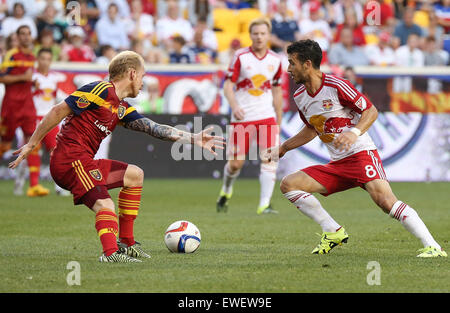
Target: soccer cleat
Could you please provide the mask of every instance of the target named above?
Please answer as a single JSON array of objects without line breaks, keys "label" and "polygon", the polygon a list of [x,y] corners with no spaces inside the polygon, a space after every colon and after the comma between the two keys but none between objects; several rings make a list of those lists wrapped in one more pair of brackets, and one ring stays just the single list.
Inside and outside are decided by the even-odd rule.
[{"label": "soccer cleat", "polygon": [[258,215],[265,214],[278,214],[278,211],[274,210],[271,204],[268,204],[270,205],[262,206],[258,207],[257,212]]},{"label": "soccer cleat", "polygon": [[119,250],[123,253],[124,253],[134,258],[151,258],[151,256],[145,252],[143,250],[140,243],[136,241],[133,245],[129,246],[125,244],[118,241]]},{"label": "soccer cleat", "polygon": [[226,193],[222,190],[221,189],[219,196],[219,197],[216,203],[216,208],[217,212],[222,212],[220,211],[227,212],[228,208],[228,202],[232,195],[232,190],[230,193]]},{"label": "soccer cleat", "polygon": [[28,188],[27,192],[27,196],[30,197],[36,197],[45,196],[49,194],[50,192],[50,190],[46,188],[39,184],[33,186]]},{"label": "soccer cleat", "polygon": [[104,254],[100,256],[99,261],[99,262],[116,263],[133,263],[142,262],[142,261],[128,255],[119,250],[115,252],[108,256]]},{"label": "soccer cleat", "polygon": [[342,245],[342,243],[346,243],[348,240],[348,235],[343,227],[342,227],[336,232],[325,232],[323,233],[319,244],[312,252],[312,254],[325,254],[329,253],[331,249],[338,245]]},{"label": "soccer cleat", "polygon": [[447,253],[444,250],[429,246],[418,250],[420,253],[417,257],[422,258],[426,258],[443,257],[447,257]]}]

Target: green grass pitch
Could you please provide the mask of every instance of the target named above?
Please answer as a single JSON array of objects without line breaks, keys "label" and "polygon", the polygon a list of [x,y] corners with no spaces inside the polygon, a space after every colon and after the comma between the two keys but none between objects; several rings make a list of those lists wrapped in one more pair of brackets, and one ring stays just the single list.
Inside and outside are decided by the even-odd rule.
[{"label": "green grass pitch", "polygon": [[[450,258],[418,259],[415,251],[423,246],[396,221],[390,218],[374,205],[366,192],[360,189],[354,189],[325,198],[318,196],[323,205],[337,221],[345,227],[350,236],[347,244],[336,248],[328,255],[312,255],[311,250],[318,244],[320,229],[315,223],[299,212],[283,197],[276,186],[272,203],[281,214],[257,217],[256,212],[260,184],[254,179],[237,179],[228,213],[216,213],[215,203],[221,184],[221,180],[205,179],[154,179],[145,181],[141,208],[135,226],[135,237],[153,257],[139,264],[105,264],[97,262],[102,249],[94,227],[94,214],[83,206],[73,206],[71,197],[59,197],[53,194],[47,197],[34,199],[12,196],[13,182],[0,180],[0,247],[0,292],[176,292],[225,293],[232,292],[281,293],[314,292],[450,292]],[[393,183],[392,187],[398,197],[416,209],[438,242],[450,253],[450,209],[449,183]],[[164,231],[173,221],[190,220],[199,227],[202,237],[201,247],[193,254],[174,254],[169,252],[163,242]],[[80,263],[80,285],[70,286],[65,279],[72,270],[66,266],[71,260]],[[378,284],[367,284],[373,269],[367,265],[374,260],[380,265]],[[112,199],[117,199],[118,189],[111,191]]]}]

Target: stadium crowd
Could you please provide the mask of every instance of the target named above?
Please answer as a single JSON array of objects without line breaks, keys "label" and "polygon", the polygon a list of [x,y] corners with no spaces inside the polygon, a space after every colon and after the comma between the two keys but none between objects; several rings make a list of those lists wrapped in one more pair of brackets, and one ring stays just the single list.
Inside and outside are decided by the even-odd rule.
[{"label": "stadium crowd", "polygon": [[251,0],[245,1],[225,0],[79,0],[75,2],[66,0],[0,0],[0,49],[2,58],[6,51],[18,45],[15,30],[22,24],[30,25],[36,54],[42,47],[51,48],[54,61],[107,63],[120,50],[133,50],[143,55],[146,62],[163,64],[174,63],[213,64],[228,64],[234,51],[249,44],[248,27],[251,20],[262,15],[269,17],[272,22],[271,48],[282,55],[290,41],[308,38],[318,41],[324,53],[323,64],[345,68],[364,65],[387,66],[391,65],[412,66],[447,65],[449,61],[450,0],[439,1],[379,0],[375,1],[355,0],[304,1],[294,0]]}]

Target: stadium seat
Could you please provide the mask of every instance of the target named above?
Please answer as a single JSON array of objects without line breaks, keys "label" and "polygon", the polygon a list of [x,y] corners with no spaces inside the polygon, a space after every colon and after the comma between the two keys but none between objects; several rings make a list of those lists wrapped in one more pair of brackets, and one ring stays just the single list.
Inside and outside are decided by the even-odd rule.
[{"label": "stadium seat", "polygon": [[213,11],[214,28],[222,30],[222,32],[232,33],[235,34],[239,33],[239,24],[236,13],[232,10],[225,8],[215,8]]},{"label": "stadium seat", "polygon": [[243,9],[239,10],[239,13],[238,18],[239,16],[240,32],[243,33],[248,32],[248,28],[252,20],[263,16],[263,14],[257,9],[251,8],[247,8],[249,9]]},{"label": "stadium seat", "polygon": [[250,34],[247,32],[243,32],[238,35],[238,39],[240,40],[242,47],[247,47],[251,45],[252,43],[251,39],[250,38]]},{"label": "stadium seat", "polygon": [[378,44],[379,40],[379,39],[376,34],[371,33],[369,34],[365,34],[364,37],[367,45],[376,44]]},{"label": "stadium seat", "polygon": [[232,40],[236,38],[239,38],[239,35],[237,33],[233,33],[217,31],[215,33],[218,45],[218,51],[221,52],[227,50],[230,46]]}]

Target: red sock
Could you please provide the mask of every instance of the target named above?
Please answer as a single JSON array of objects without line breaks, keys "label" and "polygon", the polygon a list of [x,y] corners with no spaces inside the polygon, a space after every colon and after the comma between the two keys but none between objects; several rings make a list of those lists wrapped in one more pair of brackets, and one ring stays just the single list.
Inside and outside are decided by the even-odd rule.
[{"label": "red sock", "polygon": [[96,215],[96,219],[95,226],[102,245],[104,254],[108,256],[118,250],[117,241],[118,225],[117,221],[117,217],[115,213],[107,209],[101,209]]},{"label": "red sock", "polygon": [[121,242],[127,244],[129,247],[135,243],[133,230],[134,222],[137,216],[140,204],[141,197],[142,187],[123,187],[119,193],[118,203],[119,217],[119,238]]},{"label": "red sock", "polygon": [[29,169],[29,173],[30,185],[31,187],[36,185],[39,183],[40,167],[41,160],[38,149],[36,149],[31,152],[27,158],[28,167]]}]

